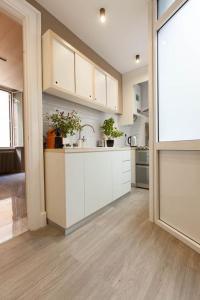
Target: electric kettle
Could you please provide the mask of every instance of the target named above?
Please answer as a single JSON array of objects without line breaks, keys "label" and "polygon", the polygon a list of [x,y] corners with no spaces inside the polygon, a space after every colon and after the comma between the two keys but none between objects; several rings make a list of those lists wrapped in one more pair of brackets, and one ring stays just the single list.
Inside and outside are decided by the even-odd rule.
[{"label": "electric kettle", "polygon": [[128,139],[128,143],[130,146],[131,147],[136,147],[137,145],[137,140],[136,136],[129,136]]}]

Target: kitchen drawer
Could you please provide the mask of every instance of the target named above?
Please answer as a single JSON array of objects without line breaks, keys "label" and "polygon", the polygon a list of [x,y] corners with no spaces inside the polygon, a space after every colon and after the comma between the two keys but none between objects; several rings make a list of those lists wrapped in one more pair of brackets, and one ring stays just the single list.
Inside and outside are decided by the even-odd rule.
[{"label": "kitchen drawer", "polygon": [[122,151],[122,162],[126,161],[130,161],[131,160],[130,151],[131,150],[127,151]]},{"label": "kitchen drawer", "polygon": [[131,162],[127,160],[128,161],[123,161],[122,164],[122,173],[124,173],[128,171],[131,171]]},{"label": "kitchen drawer", "polygon": [[124,195],[129,192],[131,191],[131,182],[125,182],[127,183],[123,183],[122,186],[122,195]]},{"label": "kitchen drawer", "polygon": [[130,181],[131,183],[131,171],[127,171],[129,172],[122,173],[122,183],[125,183]]}]

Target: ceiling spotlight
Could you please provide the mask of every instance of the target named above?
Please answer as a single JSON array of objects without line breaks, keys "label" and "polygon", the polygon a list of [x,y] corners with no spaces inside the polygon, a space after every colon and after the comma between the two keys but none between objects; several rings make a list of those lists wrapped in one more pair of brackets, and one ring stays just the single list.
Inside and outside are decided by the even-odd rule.
[{"label": "ceiling spotlight", "polygon": [[136,62],[137,64],[140,63],[140,55],[138,55],[140,54],[136,55],[135,60],[136,58]]},{"label": "ceiling spotlight", "polygon": [[106,19],[106,13],[105,8],[101,8],[100,11],[100,19],[102,23],[105,23]]}]

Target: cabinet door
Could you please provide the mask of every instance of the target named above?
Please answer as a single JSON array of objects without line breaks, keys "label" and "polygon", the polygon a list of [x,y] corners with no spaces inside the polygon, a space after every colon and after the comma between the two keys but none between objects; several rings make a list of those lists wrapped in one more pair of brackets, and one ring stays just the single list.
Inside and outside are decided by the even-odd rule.
[{"label": "cabinet door", "polygon": [[132,149],[131,152],[131,182],[134,186],[136,183],[136,151]]},{"label": "cabinet door", "polygon": [[111,166],[112,168],[111,159],[111,153],[105,152],[95,152],[91,153],[86,153],[85,156],[85,216],[88,216],[112,201],[112,173]]},{"label": "cabinet door", "polygon": [[118,81],[115,79],[108,76],[107,77],[107,106],[115,111],[118,111]]},{"label": "cabinet door", "polygon": [[102,105],[106,105],[106,75],[102,72],[99,70],[95,68],[95,99],[94,97],[95,102]]},{"label": "cabinet door", "polygon": [[112,152],[112,177],[113,181],[112,186],[113,186],[112,193],[112,199],[113,201],[121,197],[122,195],[122,155],[121,151],[115,151],[117,152]]},{"label": "cabinet door", "polygon": [[65,184],[66,190],[66,198],[67,206],[66,204],[67,223],[67,227],[71,226],[79,221],[84,218],[84,155],[81,153],[75,153],[71,154],[65,154],[66,156],[66,164],[65,162],[66,174]]},{"label": "cabinet door", "polygon": [[94,99],[93,98],[93,65],[85,59],[79,55],[77,53],[75,56],[75,60],[76,80],[76,94],[85,98],[87,98],[90,100]]},{"label": "cabinet door", "polygon": [[53,79],[53,84],[57,86],[73,93],[75,92],[75,88],[74,69],[74,52],[72,51],[63,44],[58,41],[54,38],[52,41],[53,68],[52,73],[53,71],[53,76],[52,81]]}]

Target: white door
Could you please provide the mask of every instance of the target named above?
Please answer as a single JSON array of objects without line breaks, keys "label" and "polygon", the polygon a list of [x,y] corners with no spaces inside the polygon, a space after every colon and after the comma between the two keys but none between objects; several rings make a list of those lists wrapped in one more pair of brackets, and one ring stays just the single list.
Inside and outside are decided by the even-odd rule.
[{"label": "white door", "polygon": [[[155,84],[157,98],[155,102],[158,117],[155,121],[154,160],[155,158],[154,171],[154,177],[155,183],[154,187],[156,203],[155,204],[156,222],[169,230],[184,241],[189,239],[200,244],[200,135],[200,123],[199,119],[200,113],[200,87],[199,83],[200,73],[200,61],[199,57],[200,49],[200,37],[199,33],[200,23],[199,13],[200,9],[200,0],[189,0],[187,1],[173,1],[174,3],[161,19],[155,20],[155,35],[157,42],[157,47],[154,49],[157,54],[157,66],[154,66],[154,72],[157,73],[157,81]],[[164,10],[158,10],[161,15]],[[164,2],[160,0],[157,4]],[[154,111],[152,114],[156,115]]]},{"label": "white door", "polygon": [[74,67],[74,52],[67,47],[66,46],[55,39],[52,40],[53,46],[52,44],[53,51],[52,56],[53,54],[53,84],[61,88],[73,93],[75,92],[75,88]]},{"label": "white door", "polygon": [[91,214],[106,205],[112,201],[112,182],[111,157],[112,153],[104,152],[94,152],[85,154],[85,217]]},{"label": "white door", "polygon": [[95,85],[94,83],[95,90],[95,94],[94,99],[96,103],[100,104],[105,106],[106,104],[106,77],[105,73],[104,73],[99,70],[95,68]]},{"label": "white door", "polygon": [[118,111],[118,81],[115,79],[109,76],[107,76],[107,106],[113,110],[116,111]]},{"label": "white door", "polygon": [[75,62],[76,82],[76,94],[89,100],[93,100],[93,65],[88,61],[81,56],[77,54],[75,56]]}]

